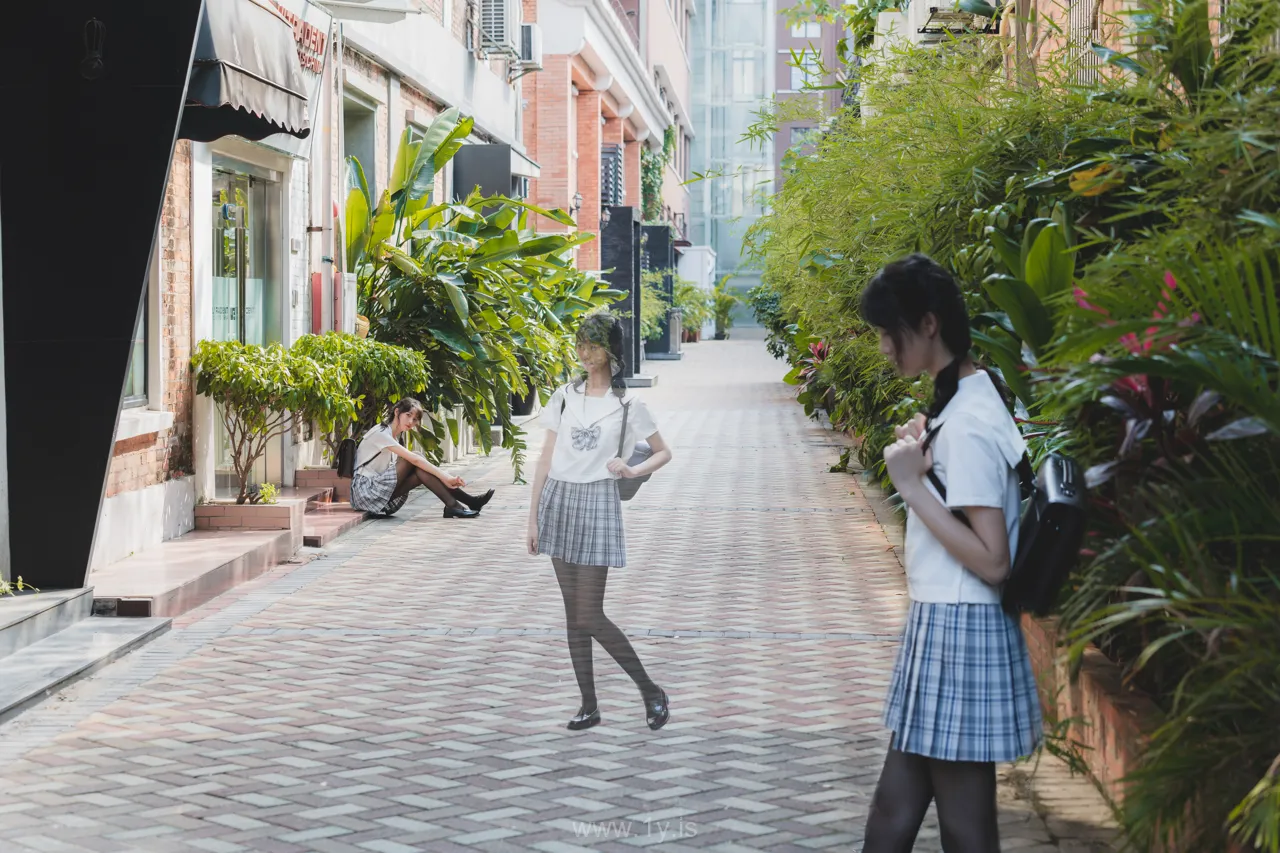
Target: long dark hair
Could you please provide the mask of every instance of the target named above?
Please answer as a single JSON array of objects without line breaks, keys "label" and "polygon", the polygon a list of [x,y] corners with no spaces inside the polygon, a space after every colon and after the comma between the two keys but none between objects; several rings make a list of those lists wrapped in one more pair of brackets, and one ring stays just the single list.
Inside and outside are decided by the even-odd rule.
[{"label": "long dark hair", "polygon": [[[607,310],[598,310],[584,317],[578,328],[576,335],[578,341],[603,346],[609,351],[612,371],[611,382],[612,392],[620,399],[625,397],[627,387],[624,378],[626,363],[624,347],[623,329],[619,318]],[[588,377],[583,371],[574,383],[576,387],[581,387]]]},{"label": "long dark hair", "polygon": [[384,421],[383,426],[390,427],[398,416],[415,411],[420,413],[424,413],[424,408],[421,402],[413,398],[407,397],[402,397],[389,408],[386,420]]},{"label": "long dark hair", "polygon": [[926,314],[936,316],[942,341],[954,358],[935,378],[934,394],[926,413],[931,420],[939,415],[958,391],[961,368],[969,357],[972,343],[968,313],[961,290],[949,272],[935,261],[921,253],[912,255],[887,265],[871,280],[861,296],[860,313],[867,323],[885,330],[893,340],[896,348],[901,349],[904,330],[919,331]]}]

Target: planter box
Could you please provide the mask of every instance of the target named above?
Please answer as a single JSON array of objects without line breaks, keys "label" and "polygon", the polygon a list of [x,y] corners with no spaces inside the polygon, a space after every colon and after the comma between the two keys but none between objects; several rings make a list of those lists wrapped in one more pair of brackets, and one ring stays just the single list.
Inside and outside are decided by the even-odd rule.
[{"label": "planter box", "polygon": [[283,530],[292,529],[296,520],[299,527],[306,507],[305,502],[283,502],[275,504],[239,505],[232,503],[212,503],[196,506],[195,511],[197,529],[226,529]]},{"label": "planter box", "polygon": [[237,505],[233,503],[209,503],[195,507],[195,522],[197,530],[286,530],[291,532],[292,553],[302,546],[305,513],[307,506],[307,499],[282,499],[279,503],[267,505]]},{"label": "planter box", "polygon": [[1113,803],[1122,803],[1124,798],[1123,778],[1135,769],[1145,751],[1147,734],[1159,724],[1160,711],[1147,695],[1124,684],[1121,669],[1096,648],[1086,650],[1079,674],[1074,683],[1070,679],[1067,663],[1060,653],[1057,620],[1052,618],[1040,620],[1024,614],[1022,625],[1040,691],[1042,705],[1048,719],[1071,720],[1070,738],[1084,746],[1082,758],[1092,776]]},{"label": "planter box", "polygon": [[296,470],[295,478],[297,489],[304,491],[310,491],[320,489],[333,489],[333,500],[341,502],[350,502],[351,479],[339,477],[333,468],[325,467],[323,468],[308,468]]}]

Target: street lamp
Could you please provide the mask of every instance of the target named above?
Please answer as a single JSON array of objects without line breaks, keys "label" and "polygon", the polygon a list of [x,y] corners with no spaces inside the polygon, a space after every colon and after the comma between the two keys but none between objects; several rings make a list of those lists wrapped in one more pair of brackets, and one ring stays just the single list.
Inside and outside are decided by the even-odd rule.
[{"label": "street lamp", "polygon": [[575,193],[572,199],[572,203],[570,213],[576,217],[580,210],[581,210],[584,199],[580,192],[575,192]]},{"label": "street lamp", "polygon": [[607,206],[603,206],[601,211],[600,220],[600,226],[602,230],[609,225],[611,217],[611,208]]}]

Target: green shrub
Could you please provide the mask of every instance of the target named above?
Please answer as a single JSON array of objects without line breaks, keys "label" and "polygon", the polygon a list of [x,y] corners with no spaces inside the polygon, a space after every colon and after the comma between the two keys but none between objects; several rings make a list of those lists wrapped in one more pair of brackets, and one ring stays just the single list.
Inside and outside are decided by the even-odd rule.
[{"label": "green shrub", "polygon": [[663,289],[666,275],[671,274],[670,271],[651,270],[642,272],[641,281],[641,336],[643,340],[655,340],[661,336],[662,328],[669,306]]},{"label": "green shrub", "polygon": [[682,327],[687,330],[699,330],[712,319],[711,308],[711,297],[694,282],[689,280],[677,277],[675,285],[675,307],[682,313]]},{"label": "green shrub", "polygon": [[268,442],[289,430],[294,418],[315,423],[323,430],[331,430],[336,422],[355,417],[355,404],[347,393],[349,374],[343,365],[326,364],[274,344],[265,347],[233,341],[200,341],[192,360],[197,393],[208,396],[215,402],[230,444],[233,466],[238,483],[237,504],[244,504],[249,496],[249,480],[255,462],[265,453]]},{"label": "green shrub", "polygon": [[[1275,531],[1280,528],[1280,65],[1274,46],[1280,26],[1280,3],[1252,0],[1230,4],[1224,30],[1232,36],[1215,51],[1205,2],[1148,2],[1133,19],[1140,51],[1126,58],[1100,50],[1109,64],[1127,69],[1088,88],[1068,85],[1063,66],[1048,61],[1033,88],[1005,86],[997,44],[963,38],[939,51],[901,53],[862,71],[862,103],[836,118],[812,157],[802,157],[751,238],[787,324],[831,345],[818,374],[836,393],[836,421],[862,435],[862,463],[876,465],[892,426],[929,395],[928,384],[894,377],[856,311],[861,287],[883,264],[911,251],[925,251],[950,267],[967,294],[979,356],[1001,372],[1019,397],[1018,414],[1035,456],[1064,448],[1088,463],[1094,505],[1084,559],[1059,605],[1075,658],[1093,641],[1156,700],[1165,716],[1127,790],[1121,820],[1138,850],[1173,839],[1181,850],[1226,851],[1229,837],[1254,849],[1280,851],[1280,585]],[[787,358],[801,364],[794,337]]]},{"label": "green shrub", "polygon": [[511,399],[536,391],[546,397],[576,362],[574,332],[583,314],[624,297],[596,276],[575,269],[571,252],[593,235],[535,233],[531,216],[541,216],[568,228],[575,222],[564,210],[545,210],[516,199],[472,193],[456,203],[433,203],[434,175],[453,157],[473,125],[452,108],[436,118],[424,136],[406,128],[387,189],[375,204],[358,160],[348,159],[347,266],[358,274],[359,312],[370,320],[370,339],[414,350],[424,357],[428,376],[423,399],[429,414],[414,441],[430,457],[438,459],[447,440],[457,441],[461,423],[454,416],[436,417],[434,413],[461,408],[467,422],[475,426],[482,451],[491,450],[491,426],[502,426],[502,445],[510,451],[516,479],[521,476],[525,447],[522,430],[511,420]]},{"label": "green shrub", "polygon": [[402,397],[418,396],[425,391],[429,378],[425,357],[419,352],[369,339],[331,332],[319,335],[304,335],[295,342],[292,348],[294,352],[327,365],[341,365],[349,375],[348,394],[356,403],[355,417],[336,419],[332,429],[325,431],[323,437],[330,459],[335,459],[339,443],[348,436],[359,438],[383,419],[389,407]]}]

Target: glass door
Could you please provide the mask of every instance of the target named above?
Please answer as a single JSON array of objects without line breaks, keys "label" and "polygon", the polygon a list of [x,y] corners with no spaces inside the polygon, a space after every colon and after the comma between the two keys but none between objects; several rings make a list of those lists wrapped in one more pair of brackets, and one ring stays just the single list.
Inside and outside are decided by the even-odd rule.
[{"label": "glass door", "polygon": [[[282,297],[274,246],[279,218],[276,214],[280,184],[236,169],[215,166],[213,177],[213,268],[212,273],[213,339],[259,345],[278,342]],[[219,417],[217,425],[216,495],[220,498],[234,497],[238,487],[233,467],[231,441]],[[282,483],[282,439],[269,442],[265,456],[256,462],[251,483]]]}]

